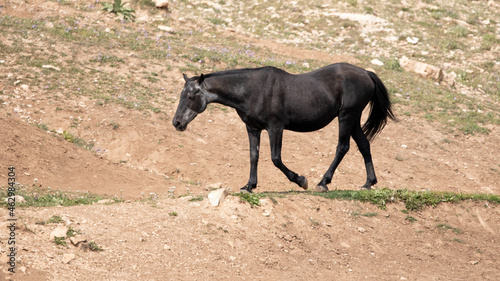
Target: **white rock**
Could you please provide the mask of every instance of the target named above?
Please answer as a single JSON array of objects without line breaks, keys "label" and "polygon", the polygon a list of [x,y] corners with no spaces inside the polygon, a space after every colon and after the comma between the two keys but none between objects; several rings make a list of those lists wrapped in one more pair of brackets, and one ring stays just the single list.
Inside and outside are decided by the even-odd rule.
[{"label": "white rock", "polygon": [[407,37],[406,39],[408,43],[416,45],[414,44],[417,44],[419,42],[419,38],[415,37]]},{"label": "white rock", "polygon": [[168,32],[172,32],[173,30],[173,28],[168,26],[160,25],[158,25],[157,28],[164,31]]},{"label": "white rock", "polygon": [[53,230],[50,234],[50,240],[54,240],[55,237],[66,237],[68,229],[68,227],[64,226],[60,226]]},{"label": "white rock", "polygon": [[52,69],[58,71],[60,71],[60,68],[52,65],[42,65],[42,68],[48,69]]},{"label": "white rock", "polygon": [[410,59],[405,56],[403,56],[399,61],[401,67],[406,71],[415,73],[425,78],[429,78],[434,80],[438,82],[442,81],[443,77],[443,72],[441,68],[427,64],[422,62],[416,61]]},{"label": "white rock", "polygon": [[27,274],[26,270],[27,270],[25,266],[21,266],[20,268],[19,266],[19,269],[22,273],[26,275]]},{"label": "white rock", "polygon": [[227,189],[223,188],[219,188],[221,189],[215,190],[209,193],[208,198],[211,205],[215,207],[215,206],[219,206],[224,200],[228,193]]},{"label": "white rock", "polygon": [[159,8],[168,9],[169,1],[167,0],[154,0],[156,7]]},{"label": "white rock", "polygon": [[13,198],[16,204],[26,202],[25,198],[23,196],[17,195],[12,196],[7,198],[5,198],[5,202],[10,203],[8,202],[13,202],[11,198]]},{"label": "white rock", "polygon": [[371,59],[371,64],[377,65],[379,66],[383,66],[384,64],[383,62],[377,59],[373,59],[372,61]]}]

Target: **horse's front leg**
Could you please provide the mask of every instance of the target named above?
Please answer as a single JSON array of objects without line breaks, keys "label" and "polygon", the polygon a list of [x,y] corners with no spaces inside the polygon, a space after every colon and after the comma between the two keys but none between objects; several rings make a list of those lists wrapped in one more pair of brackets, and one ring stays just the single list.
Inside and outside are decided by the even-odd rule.
[{"label": "horse's front leg", "polygon": [[260,140],[261,132],[263,130],[257,129],[253,129],[247,125],[247,130],[249,139],[250,149],[250,175],[248,183],[239,190],[245,192],[252,192],[252,189],[256,188],[257,184],[257,171],[259,155]]},{"label": "horse's front leg", "polygon": [[308,183],[307,180],[304,176],[300,176],[294,172],[288,169],[283,163],[281,157],[281,156],[283,129],[278,129],[274,130],[268,130],[270,140],[271,152],[271,157],[274,165],[282,171],[287,177],[290,181],[294,182],[307,191],[308,187]]}]

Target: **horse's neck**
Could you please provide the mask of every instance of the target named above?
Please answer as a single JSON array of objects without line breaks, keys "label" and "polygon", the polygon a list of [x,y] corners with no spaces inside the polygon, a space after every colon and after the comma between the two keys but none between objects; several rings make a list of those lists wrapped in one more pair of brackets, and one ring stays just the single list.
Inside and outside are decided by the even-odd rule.
[{"label": "horse's neck", "polygon": [[210,95],[211,95],[210,102],[214,102],[218,103],[234,108],[238,110],[242,110],[246,99],[245,94],[245,87],[244,83],[240,83],[241,79],[235,79],[235,77],[230,75],[225,76],[215,76],[206,78],[205,82],[206,88]]}]

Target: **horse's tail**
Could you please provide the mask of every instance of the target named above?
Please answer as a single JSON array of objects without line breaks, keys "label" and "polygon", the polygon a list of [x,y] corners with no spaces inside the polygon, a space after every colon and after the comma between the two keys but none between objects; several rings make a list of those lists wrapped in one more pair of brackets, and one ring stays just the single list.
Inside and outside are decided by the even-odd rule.
[{"label": "horse's tail", "polygon": [[374,83],[375,85],[375,92],[373,97],[370,103],[371,107],[369,116],[362,129],[366,136],[369,141],[373,140],[377,135],[385,126],[388,118],[396,120],[391,108],[391,102],[386,88],[382,82],[376,74],[372,72],[366,71]]}]

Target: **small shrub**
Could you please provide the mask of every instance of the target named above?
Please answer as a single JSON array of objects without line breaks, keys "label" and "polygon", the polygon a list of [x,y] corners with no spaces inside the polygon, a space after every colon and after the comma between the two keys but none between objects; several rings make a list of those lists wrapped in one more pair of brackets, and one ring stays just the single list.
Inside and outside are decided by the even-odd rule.
[{"label": "small shrub", "polygon": [[93,242],[89,242],[89,248],[90,250],[96,252],[103,251],[105,250],[101,248],[97,243]]},{"label": "small shrub", "polygon": [[56,223],[61,223],[65,221],[59,216],[55,215],[53,216],[46,222],[47,224]]},{"label": "small shrub", "polygon": [[133,8],[129,7],[125,7],[126,3],[122,3],[122,1],[120,0],[115,0],[113,4],[104,2],[101,2],[103,6],[103,8],[102,9],[109,12],[114,13],[122,20],[133,21],[135,18],[135,11]]},{"label": "small shrub", "polygon": [[65,237],[54,237],[54,241],[53,242],[57,245],[66,246],[67,244],[65,240]]},{"label": "small shrub", "polygon": [[242,201],[245,201],[249,203],[252,207],[256,206],[260,206],[260,199],[258,195],[251,193],[244,193],[242,192],[237,194],[237,196],[239,196]]}]

